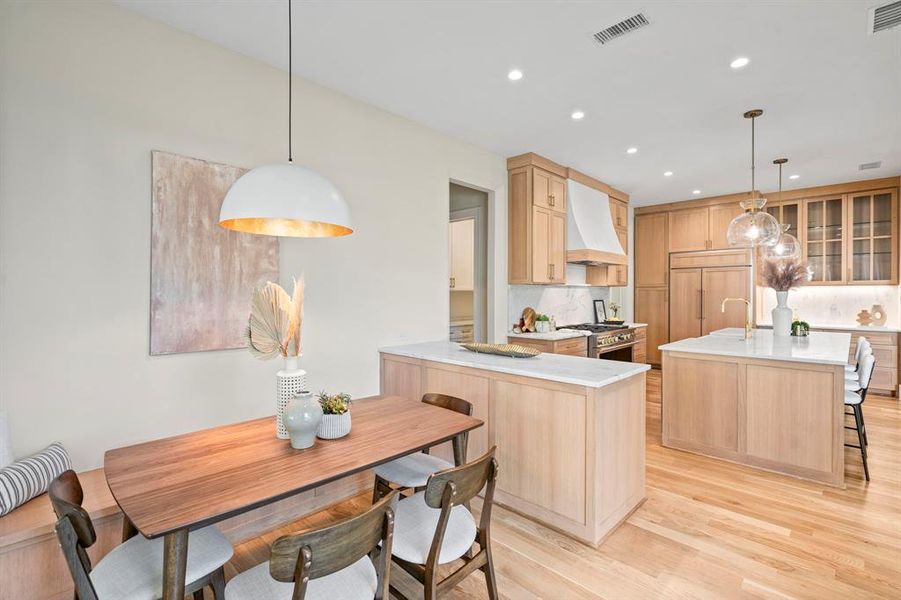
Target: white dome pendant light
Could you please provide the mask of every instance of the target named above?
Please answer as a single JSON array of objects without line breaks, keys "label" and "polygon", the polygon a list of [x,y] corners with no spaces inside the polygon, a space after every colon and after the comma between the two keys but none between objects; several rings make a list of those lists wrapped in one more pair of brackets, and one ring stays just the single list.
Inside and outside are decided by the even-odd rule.
[{"label": "white dome pendant light", "polygon": [[341,193],[329,180],[310,169],[293,164],[291,131],[292,127],[292,23],[291,0],[288,0],[288,61],[289,65],[288,112],[288,164],[271,164],[255,168],[238,179],[227,192],[220,209],[219,226],[235,231],[265,235],[295,237],[337,237],[353,233],[349,209]]},{"label": "white dome pendant light", "polygon": [[755,119],[764,113],[760,108],[745,112],[744,117],[751,120],[752,131],[751,142],[751,174],[752,178],[750,198],[740,202],[741,207],[747,211],[732,220],[727,229],[727,240],[731,246],[748,247],[771,246],[777,243],[782,233],[782,229],[775,217],[762,210],[768,200],[760,197],[755,187]]},{"label": "white dome pendant light", "polygon": [[[778,260],[797,259],[801,258],[801,248],[799,240],[794,236],[788,232],[790,228],[790,224],[782,224],[782,233],[775,245],[765,247],[764,251],[766,258]],[[779,199],[781,202],[782,190],[782,169],[784,164],[788,162],[788,158],[780,158],[773,161],[779,168]]]}]

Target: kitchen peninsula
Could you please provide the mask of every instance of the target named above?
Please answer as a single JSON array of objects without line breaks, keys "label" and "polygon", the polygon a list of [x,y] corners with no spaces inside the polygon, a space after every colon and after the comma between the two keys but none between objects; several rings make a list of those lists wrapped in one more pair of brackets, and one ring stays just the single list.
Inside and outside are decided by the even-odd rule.
[{"label": "kitchen peninsula", "polygon": [[838,486],[844,483],[844,367],[847,363],[851,337],[848,333],[813,332],[807,337],[774,337],[771,330],[754,330],[751,339],[744,339],[744,330],[730,327],[699,338],[690,338],[663,345],[662,445]]},{"label": "kitchen peninsula", "polygon": [[[595,546],[645,499],[645,374],[649,365],[553,354],[521,359],[473,353],[454,343],[445,341],[382,348],[380,368],[381,395],[397,395],[417,400],[426,392],[442,393],[461,397],[474,404],[474,416],[485,421],[486,426],[470,432],[467,453],[471,460],[496,444],[499,467],[495,501]],[[436,449],[435,453],[451,460],[450,447]]]}]

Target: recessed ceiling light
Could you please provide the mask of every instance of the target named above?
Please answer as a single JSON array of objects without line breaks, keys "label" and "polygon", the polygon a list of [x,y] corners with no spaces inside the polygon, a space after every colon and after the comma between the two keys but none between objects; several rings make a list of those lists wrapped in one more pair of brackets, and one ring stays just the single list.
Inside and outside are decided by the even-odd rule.
[{"label": "recessed ceiling light", "polygon": [[628,147],[626,151],[627,154],[634,154],[638,152],[638,148],[636,147]]},{"label": "recessed ceiling light", "polygon": [[747,57],[736,57],[730,64],[731,69],[740,69],[748,65],[750,61]]},{"label": "recessed ceiling light", "polygon": [[669,177],[673,175],[673,172],[671,171],[666,171],[662,174],[666,177]]},{"label": "recessed ceiling light", "polygon": [[694,195],[698,195],[702,192],[700,191],[702,190],[696,189],[692,191],[693,196]]},{"label": "recessed ceiling light", "polygon": [[513,81],[517,81],[522,79],[523,75],[522,71],[518,69],[514,69],[509,72],[507,76],[509,80]]},{"label": "recessed ceiling light", "polygon": [[794,180],[798,179],[801,176],[797,174],[793,174],[789,176],[789,179]]},{"label": "recessed ceiling light", "polygon": [[577,110],[573,112],[572,111],[571,118],[574,120],[581,120],[585,117],[585,113],[583,111]]}]

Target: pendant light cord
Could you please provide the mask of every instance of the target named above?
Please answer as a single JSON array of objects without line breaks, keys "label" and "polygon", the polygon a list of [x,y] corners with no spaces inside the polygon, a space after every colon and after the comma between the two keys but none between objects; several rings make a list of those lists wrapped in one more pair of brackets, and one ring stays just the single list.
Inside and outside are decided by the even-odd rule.
[{"label": "pendant light cord", "polygon": [[751,117],[752,134],[751,159],[751,169],[752,179],[751,194],[752,198],[756,197],[755,184],[755,125],[756,117]]},{"label": "pendant light cord", "polygon": [[288,0],[288,49],[289,53],[288,60],[289,65],[288,74],[288,163],[293,162],[292,141],[292,80],[293,68],[292,59],[293,55],[292,30],[292,0]]}]

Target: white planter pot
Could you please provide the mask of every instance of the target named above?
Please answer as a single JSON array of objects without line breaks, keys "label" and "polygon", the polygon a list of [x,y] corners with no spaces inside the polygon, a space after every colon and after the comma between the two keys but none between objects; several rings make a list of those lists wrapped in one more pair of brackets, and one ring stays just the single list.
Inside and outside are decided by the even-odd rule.
[{"label": "white planter pot", "polygon": [[351,414],[349,410],[341,415],[327,414],[323,415],[322,421],[319,426],[318,437],[322,439],[336,439],[347,435],[351,429]]},{"label": "white planter pot", "polygon": [[536,332],[541,333],[546,333],[550,332],[550,321],[536,321]]},{"label": "white planter pot", "polygon": [[777,302],[777,306],[772,309],[773,335],[777,337],[787,337],[791,335],[791,328],[793,312],[787,305],[788,291],[776,291]]}]

